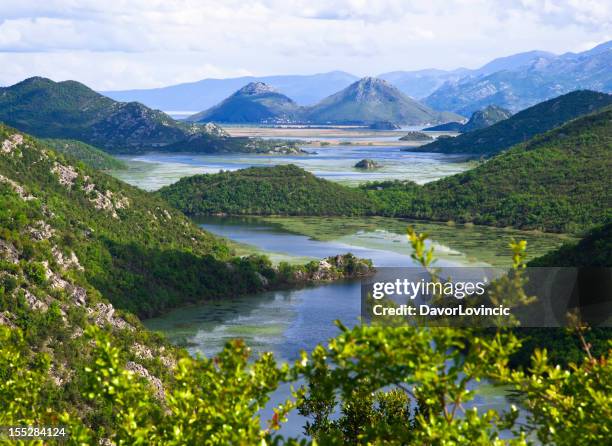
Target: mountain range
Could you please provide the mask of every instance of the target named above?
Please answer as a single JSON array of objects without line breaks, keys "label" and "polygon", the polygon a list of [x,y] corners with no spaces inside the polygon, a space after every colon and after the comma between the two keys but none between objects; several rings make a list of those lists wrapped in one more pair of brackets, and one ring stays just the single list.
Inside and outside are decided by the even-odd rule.
[{"label": "mountain range", "polygon": [[572,92],[530,107],[510,117],[488,127],[468,132],[453,138],[438,139],[428,144],[418,147],[401,149],[405,151],[440,152],[447,153],[465,153],[489,156],[497,153],[513,145],[524,142],[538,134],[543,133],[578,117],[595,111],[612,104],[612,95],[593,91],[584,90]]},{"label": "mountain range", "polygon": [[[529,51],[495,59],[476,69],[459,68],[452,70],[429,69],[410,71],[397,71],[382,73],[375,76],[393,84],[403,93],[415,99],[424,100],[425,104],[436,110],[450,110],[466,116],[491,104],[501,106],[514,112],[542,101],[576,89],[589,89],[612,92],[611,42],[606,42],[588,51],[558,55],[543,51]],[[103,92],[108,96],[119,101],[138,101],[154,108],[175,111],[193,111],[209,109],[249,82],[264,82],[303,106],[311,106],[356,81],[358,77],[341,70],[313,75],[253,76],[224,79],[209,79],[161,88]]]},{"label": "mountain range", "polygon": [[368,77],[359,80],[338,92],[309,107],[299,106],[291,99],[265,83],[259,82],[250,83],[234,93],[217,105],[187,118],[188,121],[201,122],[234,123],[297,123],[373,125],[381,122],[406,125],[416,125],[428,123],[445,122],[462,117],[451,113],[440,113],[408,97],[388,82],[381,79]]},{"label": "mountain range", "polygon": [[135,153],[148,150],[185,151],[208,153],[226,152],[244,152],[295,151],[285,142],[242,137],[231,137],[223,129],[212,123],[200,124],[177,121],[161,111],[152,109],[138,102],[118,102],[102,95],[75,81],[55,82],[46,78],[32,77],[10,87],[0,88],[0,121],[38,137],[80,141],[109,152]]},{"label": "mountain range", "polygon": [[426,98],[423,102],[434,108],[454,111],[460,114],[467,115],[487,105],[494,104],[516,112],[537,103],[574,90],[585,89],[607,92],[612,92],[612,40],[582,53],[567,53],[556,57],[535,53],[533,59],[525,59],[525,63],[513,68],[507,68],[488,74],[471,74],[460,79],[447,82]]},{"label": "mountain range", "polygon": [[118,101],[137,101],[158,109],[170,111],[194,111],[207,109],[217,104],[245,85],[254,82],[261,82],[269,85],[303,105],[311,105],[355,82],[359,77],[341,71],[309,75],[284,75],[256,77],[251,76],[223,79],[204,79],[199,81],[160,88],[114,91],[104,91],[103,94]]}]

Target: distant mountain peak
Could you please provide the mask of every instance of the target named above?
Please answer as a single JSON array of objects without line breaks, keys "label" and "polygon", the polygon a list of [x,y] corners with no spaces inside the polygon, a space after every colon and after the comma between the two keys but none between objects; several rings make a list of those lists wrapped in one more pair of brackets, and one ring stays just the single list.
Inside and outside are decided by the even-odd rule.
[{"label": "distant mountain peak", "polygon": [[382,87],[386,88],[397,89],[393,85],[385,80],[379,78],[373,77],[367,77],[362,78],[353,84],[355,86],[358,88],[378,88]]},{"label": "distant mountain peak", "polygon": [[236,94],[241,95],[250,95],[250,96],[263,94],[270,93],[279,93],[276,89],[267,84],[263,82],[255,81],[257,82],[251,82],[246,85],[237,91]]}]

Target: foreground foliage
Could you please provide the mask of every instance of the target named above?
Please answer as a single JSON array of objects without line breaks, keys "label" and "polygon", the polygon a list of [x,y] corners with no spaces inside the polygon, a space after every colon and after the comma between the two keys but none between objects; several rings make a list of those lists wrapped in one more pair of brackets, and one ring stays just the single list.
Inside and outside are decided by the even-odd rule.
[{"label": "foreground foliage", "polygon": [[[165,371],[159,370],[161,388],[131,365],[124,332],[80,322],[86,331],[79,337],[53,334],[53,342],[79,343],[79,360],[70,360],[74,368],[71,384],[58,384],[52,380],[57,363],[46,350],[32,348],[33,335],[17,327],[0,327],[0,425],[41,424],[66,426],[69,434],[66,444],[92,444],[100,441],[118,444],[185,445],[241,445],[298,444],[298,440],[285,438],[276,432],[292,409],[310,418],[305,430],[310,437],[299,444],[473,445],[528,445],[533,435],[544,444],[567,445],[604,445],[612,432],[612,343],[601,357],[595,357],[583,335],[587,328],[575,323],[575,331],[584,348],[582,360],[565,368],[550,363],[546,350],[534,349],[528,370],[509,368],[509,357],[522,343],[512,330],[500,329],[492,336],[468,329],[357,325],[352,330],[339,324],[340,334],[326,345],[319,345],[310,353],[304,352],[295,365],[278,365],[270,353],[251,359],[249,349],[239,340],[232,341],[214,358],[191,358],[181,349],[166,352],[172,359]],[[485,380],[516,388],[517,405],[504,410],[482,410],[471,404],[475,395],[474,384]],[[516,303],[526,299],[521,289],[525,243],[512,244],[515,274],[493,289],[504,292],[499,297]],[[294,398],[276,407],[270,420],[261,420],[259,411],[269,403],[271,393],[286,382],[295,384]],[[427,248],[426,235],[411,232],[414,256],[434,277],[433,250]],[[60,388],[76,394],[68,401]],[[34,270],[30,271],[30,281],[38,280]]]}]

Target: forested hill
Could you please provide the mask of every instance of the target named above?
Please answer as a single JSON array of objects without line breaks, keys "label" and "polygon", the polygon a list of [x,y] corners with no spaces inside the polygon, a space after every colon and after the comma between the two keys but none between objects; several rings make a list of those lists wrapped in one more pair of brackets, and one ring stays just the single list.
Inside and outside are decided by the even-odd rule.
[{"label": "forested hill", "polygon": [[612,103],[612,95],[587,90],[583,90],[566,94],[530,107],[485,129],[476,130],[451,138],[440,139],[417,148],[403,149],[409,151],[453,153],[466,153],[489,156],[497,153],[518,143],[524,142],[538,134],[543,133],[580,116],[591,113]]},{"label": "forested hill", "polygon": [[596,225],[604,224],[612,219],[612,127],[612,106],[599,112],[579,118],[559,128],[534,138],[527,143],[518,145],[469,171],[439,180],[420,187],[413,184],[393,183],[366,187],[370,196],[377,201],[376,208],[385,215],[432,219],[444,221],[450,220],[489,225],[514,227],[559,232],[579,232]]},{"label": "forested hill", "polygon": [[55,82],[49,79],[38,77],[32,77],[12,86],[0,88],[0,121],[38,137],[79,140],[109,152],[130,152],[156,149],[161,150],[166,146],[172,146],[175,151],[178,143],[190,141],[189,151],[205,152],[224,151],[253,151],[245,145],[253,142],[247,138],[232,138],[219,127],[213,124],[201,125],[176,121],[161,111],[151,109],[137,102],[117,102],[96,92],[76,81]]},{"label": "forested hill", "polygon": [[361,215],[374,212],[368,199],[362,191],[318,178],[293,164],[273,167],[253,167],[232,172],[223,172],[216,174],[205,174],[184,178],[173,184],[160,189],[159,194],[170,203],[189,215],[224,213],[233,214],[268,215],[272,214],[287,215]]}]

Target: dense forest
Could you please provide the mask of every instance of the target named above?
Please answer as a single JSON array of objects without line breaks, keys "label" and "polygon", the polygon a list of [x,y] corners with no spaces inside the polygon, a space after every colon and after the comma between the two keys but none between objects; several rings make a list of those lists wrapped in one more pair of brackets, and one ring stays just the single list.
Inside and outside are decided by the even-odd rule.
[{"label": "dense forest", "polygon": [[198,175],[181,179],[177,183],[160,189],[159,194],[170,203],[188,215],[200,215],[221,213],[255,215],[361,215],[373,212],[370,202],[360,190],[339,185],[319,178],[294,165],[269,167],[254,167],[232,172],[224,172],[208,175]]}]

